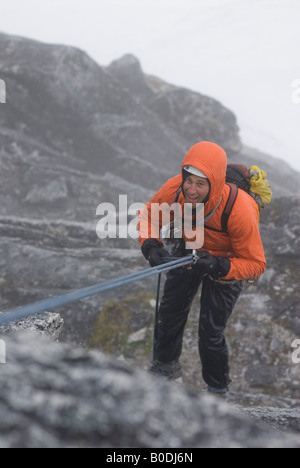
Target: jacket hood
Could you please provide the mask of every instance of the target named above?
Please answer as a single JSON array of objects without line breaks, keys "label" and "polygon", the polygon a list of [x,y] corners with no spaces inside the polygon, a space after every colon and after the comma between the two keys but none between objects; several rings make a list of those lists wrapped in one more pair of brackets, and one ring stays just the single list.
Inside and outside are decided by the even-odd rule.
[{"label": "jacket hood", "polygon": [[182,164],[182,172],[184,166],[191,165],[195,167],[205,174],[209,181],[210,185],[210,191],[209,198],[205,206],[205,210],[207,213],[214,209],[218,204],[224,188],[226,175],[227,161],[227,156],[225,151],[221,147],[214,143],[210,142],[202,141],[190,148],[185,157]]}]

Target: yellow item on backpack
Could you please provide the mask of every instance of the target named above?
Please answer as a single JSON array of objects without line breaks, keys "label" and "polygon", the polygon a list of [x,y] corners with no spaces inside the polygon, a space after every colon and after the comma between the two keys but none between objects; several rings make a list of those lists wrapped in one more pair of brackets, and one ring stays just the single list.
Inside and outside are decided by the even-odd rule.
[{"label": "yellow item on backpack", "polygon": [[265,171],[256,166],[252,166],[250,169],[250,191],[256,194],[261,198],[262,202],[267,204],[271,203],[272,197],[272,192],[270,184],[266,177],[267,176]]}]

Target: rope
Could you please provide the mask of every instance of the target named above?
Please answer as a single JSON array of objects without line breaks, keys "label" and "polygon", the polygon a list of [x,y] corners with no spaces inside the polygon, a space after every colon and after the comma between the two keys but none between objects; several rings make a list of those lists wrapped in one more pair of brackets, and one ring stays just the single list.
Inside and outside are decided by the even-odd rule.
[{"label": "rope", "polygon": [[2,326],[12,322],[24,319],[30,316],[53,310],[74,302],[97,295],[101,293],[129,283],[147,278],[151,276],[172,270],[179,267],[189,265],[195,261],[195,255],[189,255],[189,256],[173,259],[175,258],[168,258],[167,263],[143,270],[139,272],[127,275],[116,279],[73,291],[62,295],[56,296],[23,306],[7,310],[0,314],[0,326]]},{"label": "rope", "polygon": [[154,344],[153,349],[153,363],[155,360],[155,350],[157,331],[158,318],[159,306],[160,293],[161,277],[162,273],[159,273],[158,276],[157,288],[156,299],[156,303],[154,321],[153,341]]}]

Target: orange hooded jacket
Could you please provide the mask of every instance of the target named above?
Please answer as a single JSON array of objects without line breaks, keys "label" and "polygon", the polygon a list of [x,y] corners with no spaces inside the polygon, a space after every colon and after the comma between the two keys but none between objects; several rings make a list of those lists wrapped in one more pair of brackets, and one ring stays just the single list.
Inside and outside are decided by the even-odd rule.
[{"label": "orange hooded jacket", "polygon": [[[188,151],[181,166],[191,165],[203,172],[209,180],[210,186],[209,198],[204,207],[204,216],[208,215],[217,207],[216,211],[205,224],[204,237],[204,244],[200,250],[208,251],[215,256],[231,258],[231,268],[229,272],[223,279],[233,279],[240,280],[258,277],[265,271],[266,263],[263,247],[259,231],[259,212],[257,204],[252,197],[242,190],[238,189],[238,195],[228,221],[228,229],[227,233],[215,231],[222,231],[221,222],[221,217],[229,195],[229,186],[225,184],[227,157],[225,152],[219,145],[209,142],[199,142]],[[170,205],[175,202],[177,192],[182,183],[182,173],[168,180],[146,205],[145,209],[140,212],[139,219],[139,238],[141,245],[147,238],[151,237],[151,207],[151,203],[166,203]],[[177,201],[183,207],[185,200],[181,190]],[[161,238],[155,237],[161,243]],[[159,229],[163,226],[160,221]]]}]

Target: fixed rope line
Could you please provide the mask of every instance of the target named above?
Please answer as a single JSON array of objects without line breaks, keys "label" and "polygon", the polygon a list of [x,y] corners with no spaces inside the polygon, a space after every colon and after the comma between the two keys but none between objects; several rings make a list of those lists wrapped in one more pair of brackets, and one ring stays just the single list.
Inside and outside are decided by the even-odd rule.
[{"label": "fixed rope line", "polygon": [[24,319],[30,316],[50,311],[81,300],[124,285],[129,283],[147,278],[157,274],[160,274],[180,267],[189,265],[195,262],[195,255],[188,255],[188,256],[177,258],[168,258],[166,263],[118,278],[114,280],[108,281],[80,289],[61,295],[42,300],[23,306],[4,311],[5,312],[0,313],[0,326],[2,326],[12,322]]}]

